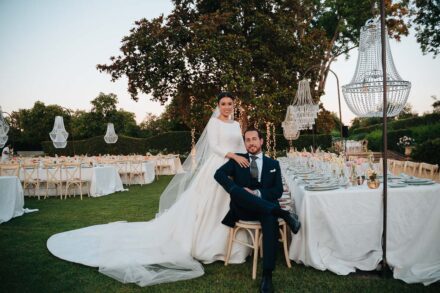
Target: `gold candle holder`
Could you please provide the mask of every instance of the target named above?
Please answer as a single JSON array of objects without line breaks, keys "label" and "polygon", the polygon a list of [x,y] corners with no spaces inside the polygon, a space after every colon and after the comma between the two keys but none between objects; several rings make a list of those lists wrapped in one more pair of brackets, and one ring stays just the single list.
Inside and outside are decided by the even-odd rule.
[{"label": "gold candle holder", "polygon": [[376,179],[374,180],[369,180],[368,179],[367,184],[370,189],[375,189],[379,188],[380,184],[380,181]]}]

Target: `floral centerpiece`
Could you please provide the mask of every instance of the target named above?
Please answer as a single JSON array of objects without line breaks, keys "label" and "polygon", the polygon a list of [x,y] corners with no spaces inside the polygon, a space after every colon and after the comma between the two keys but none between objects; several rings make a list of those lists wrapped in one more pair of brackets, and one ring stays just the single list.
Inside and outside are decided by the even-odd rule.
[{"label": "floral centerpiece", "polygon": [[377,178],[377,173],[376,171],[372,169],[368,169],[367,172],[367,184],[369,188],[374,189],[378,188],[380,184],[379,180]]},{"label": "floral centerpiece", "polygon": [[406,157],[407,156],[410,156],[411,153],[415,143],[415,140],[412,138],[408,136],[402,136],[404,137],[400,137],[398,142],[397,145],[403,148],[404,148]]},{"label": "floral centerpiece", "polygon": [[402,136],[404,137],[400,137],[398,142],[397,144],[402,147],[411,146],[413,146],[415,144],[415,140],[412,138],[408,136]]}]

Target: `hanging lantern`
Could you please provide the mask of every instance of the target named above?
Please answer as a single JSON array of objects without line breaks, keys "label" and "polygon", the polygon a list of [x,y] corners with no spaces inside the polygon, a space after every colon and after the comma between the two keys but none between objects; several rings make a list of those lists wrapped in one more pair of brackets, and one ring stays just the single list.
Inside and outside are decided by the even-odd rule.
[{"label": "hanging lantern", "polygon": [[293,110],[295,114],[298,130],[311,129],[315,122],[316,117],[317,119],[317,114],[319,110],[319,105],[314,103],[311,94],[309,82],[307,79],[304,79],[299,82],[297,91],[293,105]]},{"label": "hanging lantern", "polygon": [[8,139],[8,135],[7,134],[9,130],[9,126],[3,116],[3,112],[1,106],[0,107],[0,148],[3,148],[6,143]]},{"label": "hanging lantern", "polygon": [[63,118],[62,116],[57,116],[56,115],[53,129],[49,134],[55,148],[65,148],[67,144],[67,139],[69,135],[65,129],[64,125]]},{"label": "hanging lantern", "polygon": [[104,137],[105,142],[108,144],[113,144],[117,142],[118,138],[117,134],[115,132],[114,128],[114,124],[112,123],[108,123],[107,125],[107,129],[106,133]]},{"label": "hanging lantern", "polygon": [[[383,76],[381,55],[382,50],[381,46],[380,19],[369,19],[361,30],[360,37],[359,54],[355,73],[350,83],[342,87],[344,98],[351,111],[358,116],[363,117],[383,117]],[[388,34],[385,32],[386,52],[387,105],[387,116],[390,117],[398,115],[405,105],[407,101],[411,86],[411,83],[402,79],[395,68],[389,44]]]}]

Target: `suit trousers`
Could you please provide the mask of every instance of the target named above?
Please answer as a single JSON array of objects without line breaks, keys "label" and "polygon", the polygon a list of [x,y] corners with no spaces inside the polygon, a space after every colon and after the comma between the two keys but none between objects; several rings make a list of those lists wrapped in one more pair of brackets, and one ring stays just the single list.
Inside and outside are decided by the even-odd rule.
[{"label": "suit trousers", "polygon": [[278,207],[278,205],[260,198],[251,194],[242,188],[235,188],[230,192],[231,198],[231,202],[230,207],[239,218],[240,220],[249,221],[258,221],[261,223],[263,236],[263,271],[273,271],[275,267],[276,252],[278,241],[278,218],[272,214],[272,210]]}]

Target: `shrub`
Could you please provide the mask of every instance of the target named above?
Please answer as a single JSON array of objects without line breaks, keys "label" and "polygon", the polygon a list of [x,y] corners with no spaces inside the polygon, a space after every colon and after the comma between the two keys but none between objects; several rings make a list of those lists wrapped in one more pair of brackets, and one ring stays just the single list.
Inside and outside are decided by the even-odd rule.
[{"label": "shrub", "polygon": [[434,164],[439,164],[440,166],[440,156],[437,154],[440,154],[440,138],[436,138],[436,139],[429,140],[418,145],[416,147],[413,151],[411,157],[416,161],[424,162]]},{"label": "shrub", "polygon": [[[440,113],[432,113],[421,116],[414,117],[406,119],[396,120],[392,121],[388,121],[388,128],[391,132],[391,130],[407,129],[413,127],[425,125],[437,124],[440,120]],[[366,134],[371,132],[375,130],[381,130],[383,126],[381,123],[359,128],[351,130],[351,134],[354,135],[365,133]]]},{"label": "shrub", "polygon": [[[388,149],[401,153],[403,151],[398,144],[400,137],[409,136],[413,137],[411,130],[405,129],[400,130],[392,130],[388,131],[388,135],[387,139]],[[382,135],[382,130],[376,130],[364,136],[368,141],[368,148],[373,151],[382,151],[382,145],[383,147],[382,140],[383,140]]]}]

